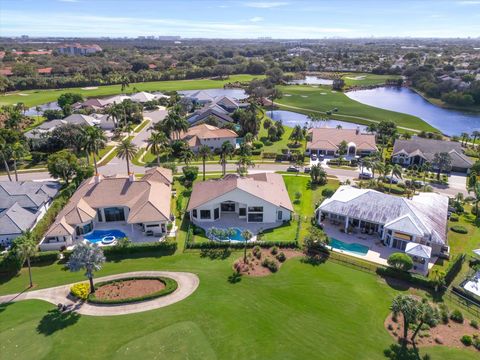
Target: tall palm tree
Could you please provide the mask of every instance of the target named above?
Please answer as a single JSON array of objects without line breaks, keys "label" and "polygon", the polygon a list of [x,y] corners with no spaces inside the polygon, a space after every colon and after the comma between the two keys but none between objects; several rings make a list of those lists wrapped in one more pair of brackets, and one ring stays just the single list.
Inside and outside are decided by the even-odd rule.
[{"label": "tall palm tree", "polygon": [[160,166],[160,156],[164,148],[164,147],[168,142],[168,140],[166,136],[163,132],[155,131],[150,134],[152,135],[147,140],[147,150],[151,149],[150,150],[153,155],[156,155],[157,165]]},{"label": "tall palm tree", "polygon": [[393,178],[394,176],[398,178],[402,178],[402,168],[400,165],[396,164],[395,164],[389,168],[390,172],[389,170],[391,176],[390,181],[389,194],[391,191],[392,184]]},{"label": "tall palm tree", "polygon": [[394,314],[397,315],[401,313],[403,316],[403,336],[402,343],[404,347],[406,345],[409,327],[409,325],[415,322],[417,317],[417,300],[411,296],[402,294],[395,297],[392,302],[391,309]]},{"label": "tall palm tree", "polygon": [[12,180],[8,163],[8,160],[10,156],[10,147],[2,137],[0,137],[0,155],[3,161],[5,170],[6,170],[9,180],[9,181],[13,181]]},{"label": "tall palm tree", "polygon": [[463,146],[465,145],[469,137],[469,134],[465,132],[462,132],[461,135],[461,140],[462,138],[461,145]]},{"label": "tall palm tree", "polygon": [[17,161],[22,159],[28,154],[28,150],[24,144],[20,142],[17,142],[12,145],[11,150],[11,154],[13,161],[14,170],[15,176],[15,181],[19,182],[18,181]]},{"label": "tall palm tree", "polygon": [[475,149],[475,143],[477,138],[480,137],[480,131],[473,131],[471,135],[473,139],[472,142],[473,142],[473,146]]},{"label": "tall palm tree", "polygon": [[130,84],[130,80],[128,75],[126,74],[122,74],[120,80],[121,88],[121,92],[125,92],[124,91]]},{"label": "tall palm tree", "polygon": [[199,147],[197,151],[198,156],[202,158],[203,168],[203,181],[205,181],[206,164],[206,160],[207,158],[211,158],[211,151],[210,147],[206,145],[203,145]]},{"label": "tall palm tree", "polygon": [[92,244],[88,242],[80,243],[75,246],[67,264],[67,267],[71,270],[69,271],[75,272],[83,269],[87,270],[85,274],[89,280],[90,284],[90,292],[93,293],[95,292],[95,288],[93,282],[93,272],[101,269],[102,265],[105,261],[105,257],[101,248],[96,244]]},{"label": "tall palm tree", "polygon": [[126,159],[127,169],[127,174],[129,175],[131,174],[130,169],[129,163],[136,155],[138,151],[138,147],[134,144],[132,143],[130,139],[123,139],[120,144],[118,144],[116,148],[117,156],[122,159]]},{"label": "tall palm tree", "polygon": [[234,150],[234,149],[232,145],[229,141],[225,141],[221,146],[220,151],[220,162],[222,166],[222,173],[224,177],[226,173],[226,167],[227,159],[226,161],[227,156],[231,156],[233,154]]},{"label": "tall palm tree", "polygon": [[112,105],[106,109],[107,119],[107,121],[111,119],[114,125],[114,129],[116,129],[118,125],[119,120],[122,112],[119,110],[121,110],[118,105],[119,104],[114,104]]},{"label": "tall palm tree", "polygon": [[15,248],[18,254],[23,260],[22,262],[27,261],[28,268],[29,274],[29,280],[30,284],[29,287],[33,286],[30,261],[31,257],[35,255],[37,251],[37,246],[30,231],[28,230],[21,235],[21,236],[14,240]]},{"label": "tall palm tree", "polygon": [[191,149],[187,147],[184,150],[183,148],[181,152],[179,155],[179,159],[181,160],[188,166],[193,159],[194,159],[195,155]]},{"label": "tall palm tree", "polygon": [[423,191],[425,192],[426,184],[426,178],[428,174],[429,170],[430,172],[431,165],[429,162],[425,162],[419,166],[419,171],[422,172],[423,176],[423,187],[424,187]]},{"label": "tall palm tree", "polygon": [[94,161],[95,173],[98,174],[98,169],[96,157],[98,156],[100,149],[104,148],[107,141],[107,139],[102,129],[98,128],[94,126],[88,126],[90,127],[85,127],[82,131],[83,134],[84,148],[87,154],[92,153],[93,161]]},{"label": "tall palm tree", "polygon": [[180,132],[188,130],[189,124],[187,120],[181,115],[181,108],[177,105],[170,110],[168,114],[163,121],[162,124],[167,133],[172,140],[180,140]]},{"label": "tall palm tree", "polygon": [[244,255],[243,262],[246,263],[247,259],[247,250],[246,252],[248,242],[253,236],[252,232],[251,232],[247,229],[246,229],[242,231],[241,236],[243,237],[244,241]]}]

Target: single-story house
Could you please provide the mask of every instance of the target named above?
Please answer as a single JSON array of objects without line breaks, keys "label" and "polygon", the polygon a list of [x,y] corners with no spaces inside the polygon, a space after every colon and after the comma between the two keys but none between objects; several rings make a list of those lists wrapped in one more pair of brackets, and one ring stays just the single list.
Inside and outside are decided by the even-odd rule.
[{"label": "single-story house", "polygon": [[124,226],[129,225],[133,234],[135,229],[142,235],[152,235],[165,234],[167,230],[167,224],[172,221],[170,208],[171,198],[171,187],[173,178],[171,170],[158,167],[147,171],[144,177],[138,181],[132,173],[127,177],[112,176],[108,177],[97,175],[84,181],[73,195],[65,207],[58,215],[55,221],[46,233],[40,245],[40,250],[56,250],[73,245],[78,241],[83,241],[83,235],[90,233],[102,224],[111,224],[110,230]]},{"label": "single-story house", "polygon": [[61,119],[53,119],[55,120],[46,121],[41,124],[33,129],[28,131],[24,134],[26,138],[33,139],[37,139],[41,138],[42,134],[50,133],[51,132],[56,128],[67,124],[67,122]]},{"label": "single-story house", "polygon": [[211,108],[206,108],[208,109],[198,111],[192,114],[187,120],[191,125],[202,123],[206,121],[210,118],[214,119],[221,125],[228,123],[235,123],[232,117],[225,113]]},{"label": "single-story house", "polygon": [[39,220],[43,217],[60,188],[59,182],[50,181],[40,181],[8,182],[4,181],[0,183],[0,245],[11,245],[11,241],[22,234],[22,232],[32,229]]},{"label": "single-story house", "polygon": [[92,116],[81,114],[71,114],[63,119],[63,121],[69,124],[73,124],[83,126],[94,126],[99,124],[98,120]]},{"label": "single-story house", "polygon": [[231,97],[225,96],[219,96],[214,98],[211,105],[209,106],[217,106],[222,108],[229,113],[233,113],[236,110],[240,108],[245,108],[249,106],[249,104],[240,102],[235,99]]},{"label": "single-story house", "polygon": [[452,162],[452,171],[468,173],[473,164],[473,163],[468,157],[464,155],[463,150],[460,143],[456,142],[421,138],[422,137],[414,137],[409,140],[395,140],[394,147],[392,154],[392,162],[405,166],[414,165],[421,165],[427,162],[431,163],[433,160],[436,153],[446,152],[451,156]]},{"label": "single-story house", "polygon": [[235,174],[229,174],[222,178],[198,182],[193,185],[191,197],[187,209],[193,222],[205,225],[226,218],[236,222],[257,223],[268,224],[269,227],[279,226],[285,221],[290,221],[293,209],[282,175],[273,173],[260,173],[242,177]]},{"label": "single-story house", "polygon": [[181,134],[181,139],[186,141],[191,149],[195,151],[201,146],[205,145],[209,146],[211,150],[221,147],[224,142],[228,141],[235,148],[236,144],[236,140],[238,136],[233,130],[227,129],[222,129],[211,125],[205,124],[201,124],[189,128],[187,132]]},{"label": "single-story house", "polygon": [[370,189],[361,189],[348,186],[341,186],[332,197],[323,201],[316,211],[316,218],[319,223],[328,220],[344,226],[345,232],[359,231],[371,234],[376,234],[384,245],[404,252],[412,256],[420,268],[428,265],[428,261],[432,255],[436,256],[450,253],[447,240],[448,197],[434,193],[423,193],[416,195],[411,199],[386,194]]},{"label": "single-story house", "polygon": [[307,143],[306,150],[308,154],[312,154],[333,156],[338,154],[340,144],[344,141],[347,143],[347,153],[344,155],[355,156],[365,156],[377,151],[375,136],[372,134],[361,133],[360,129],[348,129],[326,128],[314,128],[309,130],[310,139]]}]

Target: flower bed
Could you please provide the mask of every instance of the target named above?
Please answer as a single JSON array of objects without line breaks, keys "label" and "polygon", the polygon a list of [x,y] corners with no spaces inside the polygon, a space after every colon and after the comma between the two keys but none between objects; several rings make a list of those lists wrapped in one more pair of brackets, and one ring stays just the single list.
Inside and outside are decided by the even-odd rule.
[{"label": "flower bed", "polygon": [[95,284],[95,293],[89,295],[87,302],[99,304],[122,304],[149,300],[170,294],[176,290],[178,285],[176,281],[170,278],[160,277],[129,277],[125,278],[112,280]]}]

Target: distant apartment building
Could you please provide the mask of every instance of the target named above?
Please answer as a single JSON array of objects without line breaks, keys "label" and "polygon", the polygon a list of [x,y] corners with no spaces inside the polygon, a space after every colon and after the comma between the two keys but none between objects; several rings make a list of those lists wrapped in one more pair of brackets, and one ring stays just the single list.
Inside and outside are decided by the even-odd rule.
[{"label": "distant apartment building", "polygon": [[57,46],[57,51],[61,54],[74,56],[79,55],[86,55],[91,54],[102,51],[102,49],[98,44],[84,45],[76,43],[74,44],[65,44],[58,47]]}]

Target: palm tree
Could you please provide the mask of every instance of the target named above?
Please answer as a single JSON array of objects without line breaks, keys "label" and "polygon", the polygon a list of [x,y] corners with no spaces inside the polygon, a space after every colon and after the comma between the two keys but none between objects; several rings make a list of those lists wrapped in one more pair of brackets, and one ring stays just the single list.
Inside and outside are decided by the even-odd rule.
[{"label": "palm tree", "polygon": [[393,164],[395,165],[389,167],[389,172],[391,176],[390,181],[389,194],[391,191],[392,184],[393,178],[394,176],[398,178],[402,178],[402,168],[400,165],[396,164]]},{"label": "palm tree", "polygon": [[438,322],[439,318],[439,313],[426,301],[417,304],[417,325],[415,330],[411,337],[412,344],[415,344],[415,338],[423,325],[426,323],[434,323]]},{"label": "palm tree", "polygon": [[376,123],[370,123],[368,126],[367,124],[366,131],[373,134],[374,133],[376,133],[377,129],[378,128]]},{"label": "palm tree", "polygon": [[12,145],[11,150],[11,154],[13,161],[15,177],[15,181],[19,182],[18,176],[17,165],[17,161],[23,158],[28,154],[28,150],[24,144],[20,142],[17,142]]},{"label": "palm tree", "polygon": [[475,148],[475,143],[477,138],[480,137],[480,131],[473,131],[471,135],[473,139],[472,141],[473,143],[473,148]]},{"label": "palm tree", "polygon": [[475,203],[475,210],[476,220],[480,219],[480,217],[478,205],[480,201],[480,183],[476,183],[473,189],[475,196],[474,205]]},{"label": "palm tree", "polygon": [[138,151],[138,147],[134,144],[132,143],[130,139],[123,139],[120,144],[118,144],[116,148],[117,156],[122,159],[125,159],[127,164],[127,172],[130,176],[130,169],[129,162],[134,158]]},{"label": "palm tree", "polygon": [[461,135],[461,140],[462,138],[461,145],[463,146],[465,145],[468,139],[469,135],[468,133],[464,132],[462,132]]},{"label": "palm tree", "polygon": [[188,166],[190,162],[194,159],[195,155],[191,149],[189,148],[184,148],[186,149],[182,149],[181,153],[179,155],[179,159],[181,160]]},{"label": "palm tree", "polygon": [[157,156],[156,157],[157,161],[157,165],[160,166],[160,156],[164,147],[168,141],[167,137],[166,136],[163,132],[153,131],[155,132],[152,132],[150,137],[147,141],[147,150],[149,150],[150,149],[152,154]]},{"label": "palm tree", "polygon": [[240,175],[243,175],[247,173],[247,168],[249,167],[253,167],[255,166],[254,163],[249,156],[245,155],[241,155],[238,160],[237,165],[238,165],[238,169],[237,170]]},{"label": "palm tree", "polygon": [[90,293],[95,293],[95,288],[93,282],[93,272],[101,269],[102,265],[105,261],[105,257],[101,248],[96,244],[92,244],[88,242],[80,243],[75,246],[67,264],[67,267],[73,272],[79,271],[79,270],[83,269],[87,270],[85,274],[89,280],[90,284]]},{"label": "palm tree", "polygon": [[250,133],[246,133],[243,138],[243,142],[246,144],[248,144],[252,143],[253,139],[253,135]]},{"label": "palm tree", "polygon": [[224,177],[226,173],[226,165],[227,161],[226,160],[227,156],[231,156],[233,154],[234,150],[233,146],[229,141],[225,141],[221,146],[220,151],[220,162],[222,166],[222,173]]},{"label": "palm tree", "polygon": [[205,176],[206,168],[205,170],[206,164],[206,160],[207,158],[211,158],[211,151],[210,147],[206,145],[203,145],[199,147],[197,151],[198,156],[202,158],[203,168],[203,181],[205,181]]},{"label": "palm tree", "polygon": [[420,165],[419,170],[423,175],[423,187],[424,187],[423,191],[425,192],[426,186],[426,178],[431,167],[431,164],[428,162],[424,162],[424,163]]},{"label": "palm tree", "polygon": [[410,324],[414,323],[417,317],[417,301],[412,296],[400,294],[395,297],[392,302],[391,309],[394,314],[397,315],[401,313],[403,316],[403,337],[402,342],[404,347],[406,345],[409,327]]},{"label": "palm tree", "polygon": [[304,138],[304,134],[303,130],[300,125],[296,125],[293,130],[290,136],[290,140],[294,140],[295,141],[295,145],[298,145],[299,141],[303,140]]},{"label": "palm tree", "polygon": [[84,148],[88,157],[88,154],[92,153],[94,164],[95,174],[98,174],[98,169],[96,157],[99,153],[100,149],[104,148],[107,141],[107,139],[102,129],[98,128],[94,126],[85,127],[82,131],[83,135]]},{"label": "palm tree", "polygon": [[117,128],[119,119],[120,119],[122,113],[120,108],[119,105],[115,104],[114,104],[109,107],[108,107],[106,111],[107,117],[107,121],[110,120],[112,120],[115,129]]},{"label": "palm tree", "polygon": [[434,154],[434,158],[432,162],[432,164],[437,170],[437,180],[440,180],[440,175],[442,171],[448,171],[451,169],[451,165],[452,159],[449,153],[445,152],[439,152],[441,153],[436,153]]},{"label": "palm tree", "polygon": [[10,182],[12,180],[7,160],[9,159],[9,157],[10,147],[2,137],[0,137],[0,155],[2,158],[4,165],[4,167],[7,173]]},{"label": "palm tree", "polygon": [[15,248],[19,256],[23,259],[22,264],[26,259],[29,273],[29,279],[30,283],[29,287],[33,287],[30,259],[37,253],[37,246],[30,231],[28,230],[21,235],[21,236],[14,240]]},{"label": "palm tree", "polygon": [[126,74],[122,74],[120,79],[121,87],[121,92],[123,93],[125,89],[125,88],[129,87],[130,83],[130,80],[128,75]]},{"label": "palm tree", "polygon": [[189,124],[187,120],[181,115],[181,108],[177,105],[170,110],[168,114],[163,121],[162,124],[163,127],[172,140],[176,140],[180,139],[180,132],[188,130]]},{"label": "palm tree", "polygon": [[253,236],[253,234],[247,229],[246,229],[242,231],[241,236],[243,237],[244,241],[244,257],[243,261],[245,264],[247,260],[246,251],[247,247],[247,243]]}]

